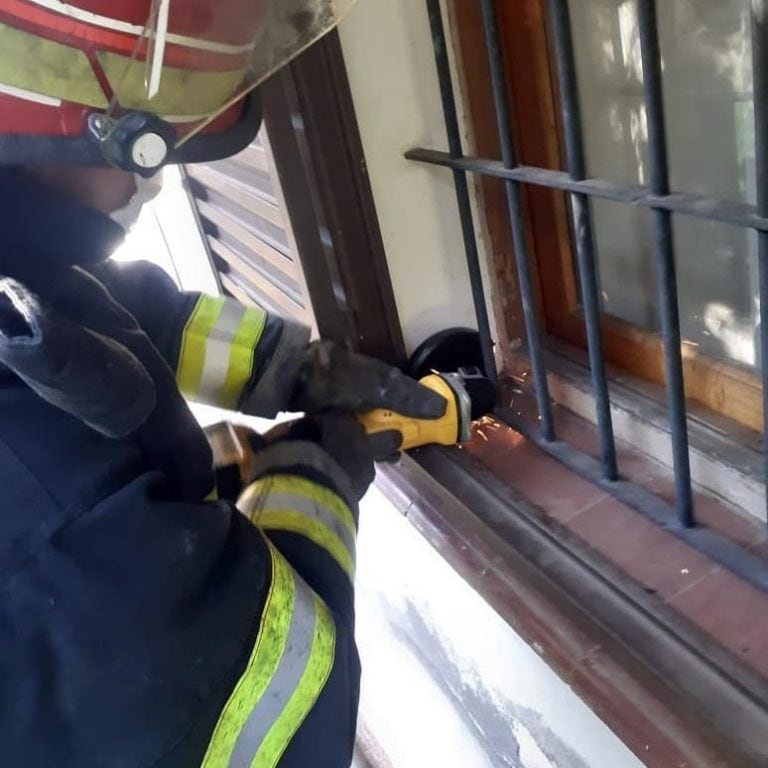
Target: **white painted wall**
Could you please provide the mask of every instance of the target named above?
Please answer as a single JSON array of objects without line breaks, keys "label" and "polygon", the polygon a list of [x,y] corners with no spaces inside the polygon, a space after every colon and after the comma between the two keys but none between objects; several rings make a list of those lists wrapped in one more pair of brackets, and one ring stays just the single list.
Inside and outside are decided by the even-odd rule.
[{"label": "white painted wall", "polygon": [[357,636],[362,662],[361,719],[394,768],[499,768],[642,768],[642,764],[609,728],[518,634],[466,583],[374,486],[361,503],[356,597]]},{"label": "white painted wall", "polygon": [[411,350],[431,333],[455,324],[476,327],[451,172],[404,160],[403,152],[417,146],[445,150],[447,146],[428,20],[424,4],[415,0],[360,0],[341,24],[339,30],[397,305],[407,346]]}]

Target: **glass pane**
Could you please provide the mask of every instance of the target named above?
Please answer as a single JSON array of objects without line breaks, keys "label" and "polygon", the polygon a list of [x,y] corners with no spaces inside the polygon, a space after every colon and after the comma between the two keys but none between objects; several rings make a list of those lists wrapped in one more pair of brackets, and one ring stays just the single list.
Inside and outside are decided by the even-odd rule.
[{"label": "glass pane", "polygon": [[650,237],[650,214],[649,210],[595,199],[592,206],[596,245],[599,257],[600,285],[604,312],[643,328],[654,331],[658,329],[658,314],[656,310],[654,264],[652,245]]},{"label": "glass pane", "polygon": [[751,42],[748,3],[744,0],[677,0],[658,3],[660,39],[662,53],[670,175],[672,189],[745,202],[754,202],[754,118],[752,96]]},{"label": "glass pane", "polygon": [[[755,200],[755,178],[751,56],[748,4],[745,0],[677,0],[658,3],[671,185],[674,190],[751,203]],[[570,0],[588,175],[628,184],[647,184],[647,129],[635,0]],[[750,231],[675,215],[674,228],[683,337],[708,354],[747,365],[755,364],[756,293],[755,236]],[[654,332],[658,327],[654,287],[653,255],[649,212],[593,200],[594,225],[605,312]]]},{"label": "glass pane", "polygon": [[701,353],[749,366],[755,366],[757,359],[759,308],[757,301],[757,238],[754,232],[713,222],[685,217],[675,217],[673,227],[678,266],[681,330],[684,339],[698,346]]}]

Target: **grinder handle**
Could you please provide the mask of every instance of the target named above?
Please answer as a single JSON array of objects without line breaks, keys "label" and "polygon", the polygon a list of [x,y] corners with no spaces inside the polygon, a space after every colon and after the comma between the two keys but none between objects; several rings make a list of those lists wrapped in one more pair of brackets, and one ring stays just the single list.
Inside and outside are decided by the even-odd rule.
[{"label": "grinder handle", "polygon": [[402,437],[401,449],[405,450],[429,444],[453,445],[457,443],[461,432],[460,416],[454,392],[450,385],[438,374],[430,374],[421,379],[419,383],[443,396],[447,402],[445,413],[437,419],[417,419],[405,416],[388,409],[378,409],[356,416],[368,434],[386,431],[398,431]]}]

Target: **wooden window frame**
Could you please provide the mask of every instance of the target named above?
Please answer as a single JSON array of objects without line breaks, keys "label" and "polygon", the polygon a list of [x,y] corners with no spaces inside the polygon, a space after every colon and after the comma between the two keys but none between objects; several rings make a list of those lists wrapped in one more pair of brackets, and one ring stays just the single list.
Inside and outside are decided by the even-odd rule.
[{"label": "wooden window frame", "polygon": [[[563,168],[562,133],[545,0],[524,0],[514,3],[496,0],[498,26],[507,79],[507,88],[518,159],[521,164],[559,170]],[[524,186],[524,210],[537,288],[537,308],[544,333],[580,348],[586,348],[586,334],[578,297],[566,195],[558,190]],[[762,390],[759,376],[745,368],[701,354],[695,344],[683,343],[683,361],[686,398],[752,429],[762,431]],[[457,0],[453,6],[453,19],[458,41],[463,85],[474,138],[474,153],[481,157],[498,158],[500,154],[480,8],[475,0]],[[502,340],[522,338],[524,334],[503,181],[485,177],[480,181],[494,274],[500,298],[496,302],[497,322]],[[661,385],[665,380],[662,343],[658,335],[604,314],[602,318],[603,351],[606,361],[638,377]],[[513,364],[509,344],[504,344],[505,364]]]}]

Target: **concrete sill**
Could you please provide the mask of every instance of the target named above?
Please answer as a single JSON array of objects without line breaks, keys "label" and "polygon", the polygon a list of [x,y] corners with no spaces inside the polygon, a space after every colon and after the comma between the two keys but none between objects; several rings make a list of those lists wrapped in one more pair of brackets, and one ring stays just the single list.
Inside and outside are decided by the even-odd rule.
[{"label": "concrete sill", "polygon": [[[507,448],[497,453],[522,478],[542,479],[560,505],[544,511],[466,450],[427,448],[380,472],[380,486],[452,565],[558,673],[648,766],[755,766],[768,764],[768,625],[768,597],[701,559],[699,553],[690,550],[633,512],[601,494],[580,478],[557,475],[570,472],[531,446],[509,436]],[[534,464],[510,453],[521,448],[534,456]],[[633,574],[630,560],[640,567]]]}]

